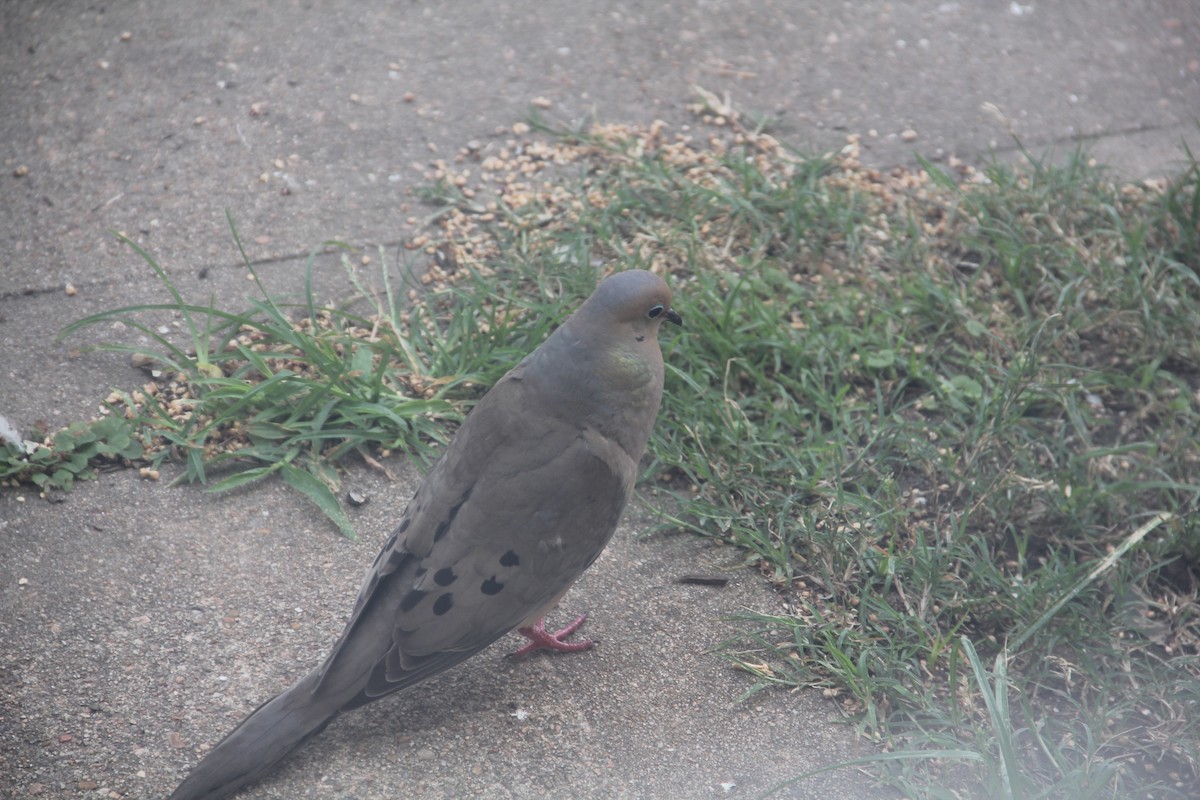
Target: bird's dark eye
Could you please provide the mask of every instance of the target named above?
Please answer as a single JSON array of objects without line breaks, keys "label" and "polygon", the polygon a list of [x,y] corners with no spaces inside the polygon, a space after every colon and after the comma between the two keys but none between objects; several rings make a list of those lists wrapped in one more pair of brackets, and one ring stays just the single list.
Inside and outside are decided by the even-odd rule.
[{"label": "bird's dark eye", "polygon": [[652,318],[656,318],[661,315],[664,311],[664,306],[660,304],[652,307],[648,312],[648,317]]}]

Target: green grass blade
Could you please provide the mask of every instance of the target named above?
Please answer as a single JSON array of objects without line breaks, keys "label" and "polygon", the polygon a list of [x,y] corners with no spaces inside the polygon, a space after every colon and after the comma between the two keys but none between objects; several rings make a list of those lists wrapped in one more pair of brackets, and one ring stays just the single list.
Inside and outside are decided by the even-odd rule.
[{"label": "green grass blade", "polygon": [[325,514],[338,528],[342,535],[351,540],[356,540],[357,536],[352,524],[329,486],[309,472],[288,463],[280,467],[281,475],[287,484],[305,496]]},{"label": "green grass blade", "polygon": [[1167,512],[1160,512],[1130,534],[1120,544],[1104,557],[1082,578],[1060,597],[1040,616],[1020,634],[1009,641],[1008,646],[1011,650],[1018,650],[1065,606],[1080,593],[1113,567],[1123,556],[1163,523],[1173,518],[1174,514]]}]

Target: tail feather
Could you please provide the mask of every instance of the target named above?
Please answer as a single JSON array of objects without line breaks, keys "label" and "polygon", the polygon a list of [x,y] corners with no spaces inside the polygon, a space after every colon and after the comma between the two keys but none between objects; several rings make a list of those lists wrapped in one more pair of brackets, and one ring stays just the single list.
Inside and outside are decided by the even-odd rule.
[{"label": "tail feather", "polygon": [[169,800],[220,800],[266,775],[276,764],[310,737],[320,732],[337,714],[345,699],[314,692],[319,676],[315,671],[291,687],[259,707],[209,752],[172,794]]}]

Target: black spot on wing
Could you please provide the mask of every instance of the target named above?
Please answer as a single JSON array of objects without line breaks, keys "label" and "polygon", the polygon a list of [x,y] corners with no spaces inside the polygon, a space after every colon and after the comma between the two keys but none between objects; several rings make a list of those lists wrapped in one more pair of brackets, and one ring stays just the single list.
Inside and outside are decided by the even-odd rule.
[{"label": "black spot on wing", "polygon": [[408,592],[401,601],[400,606],[400,611],[405,612],[410,611],[420,603],[429,592],[415,589]]},{"label": "black spot on wing", "polygon": [[[411,522],[411,518],[405,517],[398,526],[397,530],[397,534],[401,534],[405,533],[409,526]],[[394,541],[395,537],[393,535],[392,540]]]},{"label": "black spot on wing", "polygon": [[383,546],[377,555],[372,566],[373,569],[383,562],[385,555],[390,561],[393,557],[393,553],[392,549],[397,539],[397,535],[393,534]]},{"label": "black spot on wing", "polygon": [[467,490],[458,503],[453,506],[450,510],[447,519],[440,523],[435,530],[434,537],[434,541],[437,542],[446,534],[463,505],[467,502],[471,495],[471,491]]},{"label": "black spot on wing", "polygon": [[480,590],[485,595],[494,595],[500,592],[503,588],[504,584],[498,581],[494,575],[481,584]]},{"label": "black spot on wing", "polygon": [[501,556],[500,561],[501,566],[508,567],[514,567],[520,565],[520,559],[518,555],[515,551],[510,550]]},{"label": "black spot on wing", "polygon": [[437,571],[434,575],[434,580],[437,585],[443,587],[448,586],[458,579],[451,567],[446,567]]},{"label": "black spot on wing", "polygon": [[448,612],[453,606],[453,598],[452,593],[448,592],[438,597],[433,606],[433,613],[439,616]]}]

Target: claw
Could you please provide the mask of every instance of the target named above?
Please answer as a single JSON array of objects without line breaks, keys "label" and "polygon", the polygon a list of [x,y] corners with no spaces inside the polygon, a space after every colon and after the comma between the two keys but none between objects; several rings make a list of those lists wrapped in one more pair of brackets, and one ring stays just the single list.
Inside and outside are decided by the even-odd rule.
[{"label": "claw", "polygon": [[590,649],[594,646],[595,642],[591,640],[583,640],[576,642],[563,641],[580,628],[587,619],[587,614],[581,614],[567,626],[553,633],[546,631],[544,618],[538,620],[534,625],[517,629],[519,634],[530,640],[528,644],[510,654],[509,658],[521,658],[538,650],[544,649],[559,652],[578,652]]}]

